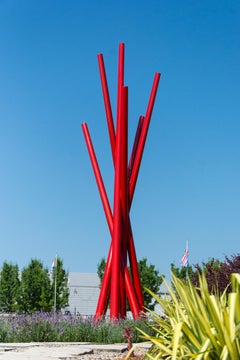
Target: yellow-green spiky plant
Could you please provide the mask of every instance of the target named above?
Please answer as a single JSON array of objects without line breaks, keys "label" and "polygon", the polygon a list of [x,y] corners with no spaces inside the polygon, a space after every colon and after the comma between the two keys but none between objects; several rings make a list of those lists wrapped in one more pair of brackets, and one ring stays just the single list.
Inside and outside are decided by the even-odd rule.
[{"label": "yellow-green spiky plant", "polygon": [[161,309],[159,313],[149,311],[150,318],[149,325],[154,331],[155,336],[153,337],[139,330],[142,334],[145,340],[149,341],[153,344],[146,354],[144,359],[159,359],[174,360],[185,359],[208,360],[235,360],[240,359],[240,274],[232,274],[231,278],[232,292],[228,294],[226,291],[221,295],[216,294],[212,295],[209,292],[206,279],[204,275],[200,276],[199,280],[200,286],[196,289],[189,280],[185,283],[172,275],[174,290],[166,283],[169,293],[169,297],[162,299],[149,291],[159,304]]}]

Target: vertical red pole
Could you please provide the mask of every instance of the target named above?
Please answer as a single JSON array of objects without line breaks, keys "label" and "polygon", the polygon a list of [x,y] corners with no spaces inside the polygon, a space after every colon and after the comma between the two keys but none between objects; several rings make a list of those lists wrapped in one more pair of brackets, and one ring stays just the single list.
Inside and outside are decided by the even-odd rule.
[{"label": "vertical red pole", "polygon": [[120,200],[121,182],[121,143],[122,131],[121,116],[122,89],[124,81],[124,45],[122,42],[119,46],[118,73],[118,83],[117,106],[116,147],[115,150],[115,168],[114,191],[114,199],[113,222],[113,228],[112,251],[113,251],[112,258],[111,288],[110,301],[110,317],[114,319],[119,319],[120,307],[119,297],[120,293],[120,264],[121,238],[122,234],[121,229],[121,204]]},{"label": "vertical red pole", "polygon": [[128,167],[128,174],[129,180],[130,180],[132,169],[135,159],[137,149],[141,133],[144,119],[144,116],[140,116],[138,123],[137,130],[135,136],[132,150]]},{"label": "vertical red pole", "polygon": [[[144,311],[144,302],[142,290],[139,273],[136,254],[133,238],[131,224],[130,220],[129,213],[128,214],[128,230],[129,234],[128,249],[130,265],[132,277],[132,280],[137,297],[140,311]],[[144,116],[140,116],[134,141],[132,150],[128,167],[128,181],[130,181],[133,165],[135,161],[136,154],[143,125],[144,120]],[[131,212],[130,211],[131,203],[130,202],[128,212]]]},{"label": "vertical red pole", "polygon": [[113,228],[112,251],[113,251],[112,258],[111,286],[110,303],[110,317],[113,319],[119,319],[119,297],[120,275],[120,260],[121,238],[121,204],[120,200],[121,178],[121,162],[121,146],[120,139],[121,135],[120,116],[117,120],[116,144],[115,157],[115,169],[114,192],[114,199],[113,222]]},{"label": "vertical red pole", "polygon": [[144,303],[142,290],[139,273],[137,260],[135,248],[133,240],[132,230],[131,228],[131,224],[129,221],[129,240],[128,247],[130,266],[132,275],[132,279],[137,297],[139,306],[141,311],[144,311]]},{"label": "vertical red pole", "polygon": [[110,280],[111,272],[112,256],[112,252],[110,249],[108,256],[105,269],[103,278],[102,280],[101,289],[98,301],[95,315],[94,320],[95,322],[99,320],[106,312],[109,298],[110,290]]},{"label": "vertical red pole", "polygon": [[100,73],[104,102],[105,105],[106,115],[108,127],[110,141],[113,160],[114,163],[115,145],[115,132],[113,118],[110,100],[105,69],[104,63],[103,56],[102,54],[98,54],[98,61]]},{"label": "vertical red pole", "polygon": [[[113,231],[112,214],[106,192],[100,171],[91,139],[87,124],[83,122],[82,128],[87,147],[92,165],[95,177],[99,192],[102,202],[108,225],[111,236]],[[97,306],[95,317],[95,322],[103,315],[106,308],[109,295],[110,278],[111,268],[112,253],[110,250],[108,257],[105,270],[100,294]]]},{"label": "vertical red pole", "polygon": [[127,170],[128,164],[128,118],[128,88],[124,86],[122,89],[121,114],[121,177],[121,214],[122,228],[121,251],[122,257],[121,276],[122,282],[120,286],[121,292],[121,318],[126,317],[126,293],[124,279],[124,272],[127,265],[127,254],[128,232],[128,174]]},{"label": "vertical red pole", "polygon": [[126,290],[127,296],[129,303],[131,311],[132,311],[133,317],[135,319],[139,318],[141,314],[142,309],[140,309],[137,299],[136,294],[133,288],[132,287],[132,281],[130,277],[129,272],[125,271],[125,276]]},{"label": "vertical red pole", "polygon": [[143,152],[146,139],[149,126],[151,118],[152,111],[154,104],[155,99],[160,78],[160,73],[156,73],[155,75],[151,93],[145,117],[143,124],[143,126],[140,137],[135,159],[132,170],[129,187],[129,192],[130,204],[132,201],[133,196],[135,189],[136,183],[139,170]]},{"label": "vertical red pole", "polygon": [[106,217],[109,229],[112,234],[112,214],[111,209],[109,203],[104,185],[100,171],[95,153],[92,143],[90,135],[87,124],[83,122],[82,127],[82,128],[84,135],[85,140],[89,154],[92,165],[99,192],[102,202]]}]

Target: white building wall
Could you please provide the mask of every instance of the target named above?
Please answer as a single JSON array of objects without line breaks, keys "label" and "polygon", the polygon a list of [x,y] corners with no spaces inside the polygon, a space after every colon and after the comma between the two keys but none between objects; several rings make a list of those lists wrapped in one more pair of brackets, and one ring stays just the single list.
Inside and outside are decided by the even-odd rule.
[{"label": "white building wall", "polygon": [[[78,314],[84,316],[94,316],[95,313],[100,291],[100,281],[97,273],[88,273],[70,272],[68,285],[69,289],[69,306],[65,308],[65,311],[70,311],[71,314]],[[163,282],[160,289],[160,295],[164,297],[168,295],[168,290]],[[159,305],[156,306],[156,312],[159,308]],[[131,315],[129,312],[129,318]]]},{"label": "white building wall", "polygon": [[65,310],[70,312],[72,314],[79,314],[85,316],[93,316],[95,313],[98,299],[100,291],[100,281],[96,273],[87,273],[69,272],[69,306]]}]

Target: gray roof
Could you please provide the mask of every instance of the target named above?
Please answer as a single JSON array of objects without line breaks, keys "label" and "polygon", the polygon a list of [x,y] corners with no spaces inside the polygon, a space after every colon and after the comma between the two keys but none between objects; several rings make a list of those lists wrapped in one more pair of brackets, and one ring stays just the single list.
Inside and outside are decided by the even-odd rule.
[{"label": "gray roof", "polygon": [[68,280],[69,286],[77,286],[86,287],[84,286],[91,287],[99,287],[100,285],[100,281],[98,276],[97,273],[87,273],[73,272],[69,272]]}]

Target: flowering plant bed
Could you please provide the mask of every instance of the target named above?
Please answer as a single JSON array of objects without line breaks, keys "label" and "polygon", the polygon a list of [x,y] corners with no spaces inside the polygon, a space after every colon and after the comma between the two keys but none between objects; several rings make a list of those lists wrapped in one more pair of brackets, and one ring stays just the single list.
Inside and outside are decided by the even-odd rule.
[{"label": "flowering plant bed", "polygon": [[145,321],[140,319],[136,321],[130,320],[120,320],[117,324],[107,320],[95,323],[92,317],[88,317],[76,316],[69,314],[68,315],[39,312],[36,312],[32,314],[0,314],[0,343],[15,343],[38,342],[88,342],[106,344],[127,343],[129,339],[125,335],[125,329],[131,328],[131,332],[130,336],[133,343],[138,343],[142,341],[141,335],[136,327],[146,331],[148,327]]}]

